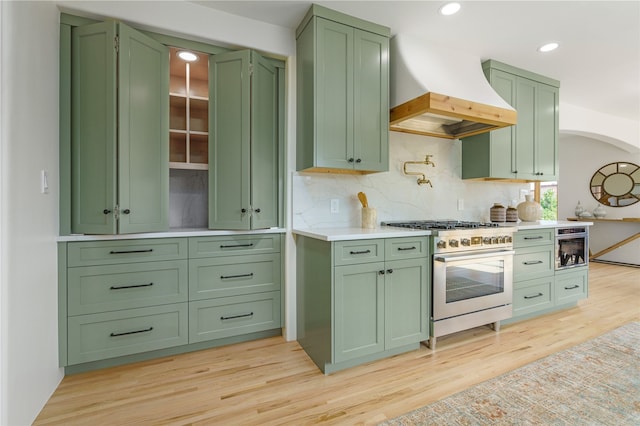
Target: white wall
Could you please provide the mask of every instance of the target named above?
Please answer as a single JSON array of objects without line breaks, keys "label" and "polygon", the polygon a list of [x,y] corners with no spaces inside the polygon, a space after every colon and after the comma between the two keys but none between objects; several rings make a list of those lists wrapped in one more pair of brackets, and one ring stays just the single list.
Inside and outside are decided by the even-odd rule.
[{"label": "white wall", "polygon": [[[592,196],[589,189],[589,183],[594,173],[601,167],[611,162],[626,161],[640,165],[640,152],[632,153],[602,141],[574,135],[561,135],[559,147],[560,175],[558,186],[558,218],[563,219],[574,216],[574,210],[578,200],[587,210],[592,211],[599,204]],[[612,245],[640,231],[638,223],[616,223],[596,222],[590,229],[590,250],[595,253]],[[640,240],[636,240],[601,257],[605,260],[636,264],[640,265]],[[640,217],[640,202],[630,206],[617,208],[605,206],[607,218]]]},{"label": "white wall", "polygon": [[[1,266],[2,327],[1,412],[0,423],[4,425],[30,424],[62,377],[57,358],[57,273],[56,240],[58,232],[58,10],[52,2],[2,2],[2,103],[1,107],[2,123],[1,145],[2,155],[2,178],[0,190],[2,195],[1,230],[2,237]],[[40,170],[49,171],[50,190],[48,194],[40,194]]]}]

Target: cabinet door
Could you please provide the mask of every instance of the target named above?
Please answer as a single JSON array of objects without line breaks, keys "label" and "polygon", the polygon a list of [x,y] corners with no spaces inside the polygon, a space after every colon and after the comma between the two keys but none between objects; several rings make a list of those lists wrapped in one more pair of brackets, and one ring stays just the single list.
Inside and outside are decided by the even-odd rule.
[{"label": "cabinet door", "polygon": [[116,143],[117,113],[116,107],[117,61],[114,43],[116,35],[116,25],[113,21],[72,28],[72,94],[71,179],[72,233],[116,234],[116,224],[113,212],[116,204],[116,163],[117,147]]},{"label": "cabinet door", "polygon": [[393,261],[385,263],[385,350],[411,344],[425,340],[429,338],[428,321],[429,314],[428,267],[427,258]]},{"label": "cabinet door", "polygon": [[528,79],[518,77],[517,82],[517,95],[515,108],[518,112],[518,116],[516,130],[516,156],[517,160],[516,165],[517,177],[520,179],[537,179],[534,168],[535,150],[535,106],[536,88],[537,84],[533,81]]},{"label": "cabinet door", "polygon": [[118,98],[119,122],[118,133],[119,161],[118,168],[120,217],[118,233],[156,232],[169,230],[169,223],[169,51],[167,47],[123,24],[119,24],[119,67]]},{"label": "cabinet door", "polygon": [[278,77],[277,70],[264,58],[255,52],[251,52],[252,65],[251,104],[251,229],[267,228],[277,226],[279,207],[278,198],[279,176],[278,112]]},{"label": "cabinet door", "polygon": [[538,84],[536,94],[535,117],[536,151],[536,171],[538,180],[552,181],[557,179],[558,154],[557,144],[559,119],[558,115],[559,90],[555,87],[543,84]]},{"label": "cabinet door", "polygon": [[389,41],[387,37],[360,30],[354,30],[354,76],[353,80],[354,114],[354,168],[358,170],[377,171],[387,171],[389,150],[388,146],[389,124],[389,80],[388,71]]},{"label": "cabinet door", "polygon": [[[490,171],[491,177],[510,178],[515,177],[516,167],[516,151],[515,147],[516,133],[516,126],[510,126],[492,131],[487,136],[491,138],[490,147]],[[499,70],[491,69],[489,78],[492,86],[497,93],[510,105],[514,106],[516,101],[516,76]]]},{"label": "cabinet door", "polygon": [[335,268],[334,295],[334,362],[340,362],[384,351],[384,275],[380,273],[384,268],[384,262],[361,264],[349,266],[340,266]]},{"label": "cabinet door", "polygon": [[316,99],[316,141],[315,146],[316,166],[332,168],[353,169],[354,157],[353,113],[354,107],[353,90],[354,84],[353,73],[354,55],[353,48],[354,28],[324,19],[317,18],[317,54],[315,95]]},{"label": "cabinet door", "polygon": [[209,227],[216,229],[250,229],[250,186],[250,80],[249,76],[250,54],[248,50],[213,55],[210,59],[209,77],[210,91],[210,106],[209,125],[210,135],[209,158]]}]

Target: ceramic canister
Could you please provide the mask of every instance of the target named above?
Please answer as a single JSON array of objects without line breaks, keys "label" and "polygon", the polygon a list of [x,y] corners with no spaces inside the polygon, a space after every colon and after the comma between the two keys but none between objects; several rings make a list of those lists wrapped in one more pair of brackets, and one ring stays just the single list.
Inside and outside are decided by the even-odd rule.
[{"label": "ceramic canister", "polygon": [[526,195],[525,198],[526,201],[520,203],[517,207],[519,219],[525,222],[534,222],[539,220],[542,216],[542,208],[540,204],[534,201],[532,195]]},{"label": "ceramic canister", "polygon": [[490,218],[491,222],[505,222],[506,218],[506,211],[505,207],[498,203],[494,203],[493,207],[490,208]]},{"label": "ceramic canister", "polygon": [[512,206],[509,206],[506,211],[506,221],[509,222],[517,222],[518,220],[518,209]]}]

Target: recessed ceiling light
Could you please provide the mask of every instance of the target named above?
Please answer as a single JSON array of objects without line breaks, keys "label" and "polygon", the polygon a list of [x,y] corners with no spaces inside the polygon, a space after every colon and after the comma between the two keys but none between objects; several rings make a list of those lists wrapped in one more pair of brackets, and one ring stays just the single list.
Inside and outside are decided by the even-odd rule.
[{"label": "recessed ceiling light", "polygon": [[541,52],[549,52],[555,50],[557,47],[558,49],[559,44],[555,42],[551,42],[553,43],[548,43],[538,48],[538,51]]},{"label": "recessed ceiling light", "polygon": [[439,13],[446,16],[455,14],[459,11],[461,7],[460,3],[455,2],[451,2],[444,5],[439,9]]},{"label": "recessed ceiling light", "polygon": [[179,57],[185,61],[189,62],[193,62],[197,60],[198,60],[198,56],[195,54],[191,52],[187,51],[180,51],[177,53],[178,57]]}]

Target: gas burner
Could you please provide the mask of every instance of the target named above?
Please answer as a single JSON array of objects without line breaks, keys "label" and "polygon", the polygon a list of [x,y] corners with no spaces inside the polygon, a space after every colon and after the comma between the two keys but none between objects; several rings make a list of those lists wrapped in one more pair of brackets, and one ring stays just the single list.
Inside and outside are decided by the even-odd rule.
[{"label": "gas burner", "polygon": [[382,222],[382,225],[405,228],[427,230],[447,230],[466,229],[489,228],[499,227],[500,223],[487,223],[466,221],[450,220],[412,220],[414,221],[392,222]]}]

